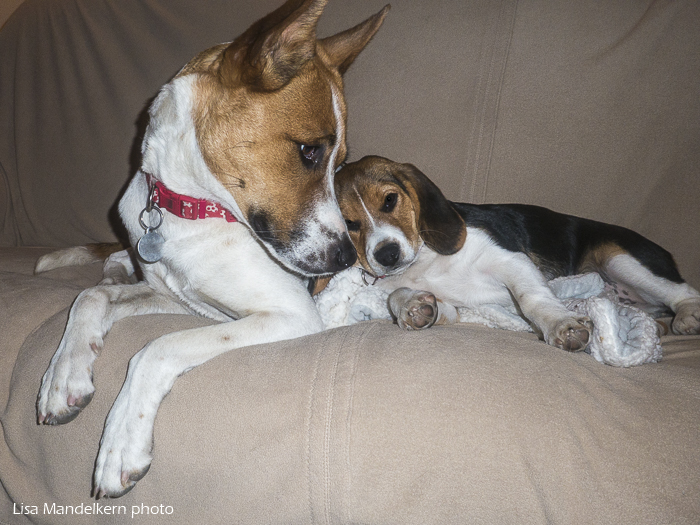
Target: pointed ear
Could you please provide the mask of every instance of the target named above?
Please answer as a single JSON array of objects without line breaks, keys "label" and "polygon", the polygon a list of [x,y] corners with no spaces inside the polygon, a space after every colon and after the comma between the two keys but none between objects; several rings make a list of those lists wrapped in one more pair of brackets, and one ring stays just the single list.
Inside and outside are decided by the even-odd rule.
[{"label": "pointed ear", "polygon": [[220,75],[224,81],[239,81],[256,89],[264,91],[273,91],[281,88],[289,82],[307,62],[316,55],[316,25],[328,0],[288,0],[285,4],[254,24],[224,51],[220,68]]},{"label": "pointed ear", "polygon": [[345,73],[355,59],[366,46],[381,26],[390,8],[388,3],[383,9],[368,19],[352,28],[330,37],[319,40],[319,44],[325,51],[330,61],[330,66],[338,70],[341,75]]},{"label": "pointed ear", "polygon": [[443,255],[449,255],[455,253],[461,249],[466,239],[466,227],[463,219],[434,183],[424,174],[414,166],[410,164],[402,164],[400,170],[393,175],[405,186],[414,204],[420,234],[425,243],[436,252]]}]

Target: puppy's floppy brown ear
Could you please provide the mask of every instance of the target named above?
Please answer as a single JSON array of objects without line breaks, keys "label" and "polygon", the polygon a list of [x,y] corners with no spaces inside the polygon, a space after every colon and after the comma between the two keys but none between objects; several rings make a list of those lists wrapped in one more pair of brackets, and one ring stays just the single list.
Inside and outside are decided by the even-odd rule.
[{"label": "puppy's floppy brown ear", "polygon": [[388,3],[383,9],[368,19],[352,28],[330,37],[319,40],[319,44],[325,51],[331,63],[330,65],[338,70],[342,76],[347,70],[358,55],[365,47],[376,33],[381,26],[390,8]]},{"label": "puppy's floppy brown ear", "polygon": [[414,166],[410,164],[403,164],[401,170],[394,174],[401,183],[405,186],[413,201],[416,210],[419,233],[426,244],[439,254],[448,255],[455,253],[461,249],[466,239],[466,227],[463,219],[441,192],[439,188],[424,174]]},{"label": "puppy's floppy brown ear", "polygon": [[288,0],[285,4],[255,23],[232,43],[223,53],[220,71],[222,80],[230,82],[242,82],[262,91],[273,91],[284,87],[316,53],[316,25],[328,0]]}]

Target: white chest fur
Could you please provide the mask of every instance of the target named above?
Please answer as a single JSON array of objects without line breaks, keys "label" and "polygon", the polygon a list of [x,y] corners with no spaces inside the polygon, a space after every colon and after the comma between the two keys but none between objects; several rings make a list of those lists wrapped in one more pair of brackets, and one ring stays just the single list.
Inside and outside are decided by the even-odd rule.
[{"label": "white chest fur", "polygon": [[497,304],[508,305],[513,304],[512,297],[501,279],[497,277],[504,265],[511,264],[526,256],[505,250],[496,245],[488,235],[479,229],[467,228],[467,239],[463,248],[455,255],[443,256],[424,246],[415,262],[401,275],[388,277],[376,284],[382,288],[388,290],[404,287],[430,291],[443,300],[457,307],[485,304]]}]

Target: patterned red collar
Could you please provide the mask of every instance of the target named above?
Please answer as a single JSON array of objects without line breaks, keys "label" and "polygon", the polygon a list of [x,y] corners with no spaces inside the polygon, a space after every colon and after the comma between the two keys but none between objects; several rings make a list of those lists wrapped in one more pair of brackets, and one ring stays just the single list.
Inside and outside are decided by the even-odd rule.
[{"label": "patterned red collar", "polygon": [[221,204],[204,199],[199,199],[176,193],[170,190],[161,182],[155,179],[152,175],[145,173],[146,178],[149,188],[153,188],[152,193],[152,202],[160,207],[181,218],[191,220],[210,218],[223,218],[228,222],[238,222],[231,212],[224,208]]}]

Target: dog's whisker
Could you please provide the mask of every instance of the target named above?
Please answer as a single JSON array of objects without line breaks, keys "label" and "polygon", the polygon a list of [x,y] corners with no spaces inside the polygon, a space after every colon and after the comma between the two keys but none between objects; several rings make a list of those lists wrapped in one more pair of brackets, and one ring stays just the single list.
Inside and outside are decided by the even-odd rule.
[{"label": "dog's whisker", "polygon": [[220,151],[226,151],[237,148],[248,148],[252,147],[255,143],[254,141],[242,141],[240,142],[235,144],[221,149]]},{"label": "dog's whisker", "polygon": [[294,230],[290,229],[255,229],[256,233],[260,234],[273,233],[290,233],[290,234],[294,233]]},{"label": "dog's whisker", "polygon": [[439,230],[425,229],[421,230],[419,230],[419,234],[426,233],[441,234],[439,235],[447,236],[447,233]]},{"label": "dog's whisker", "polygon": [[237,177],[230,176],[227,178],[231,180],[231,182],[227,181],[228,182],[222,182],[222,184],[226,189],[233,188],[245,188],[246,186],[245,182],[244,180]]}]

